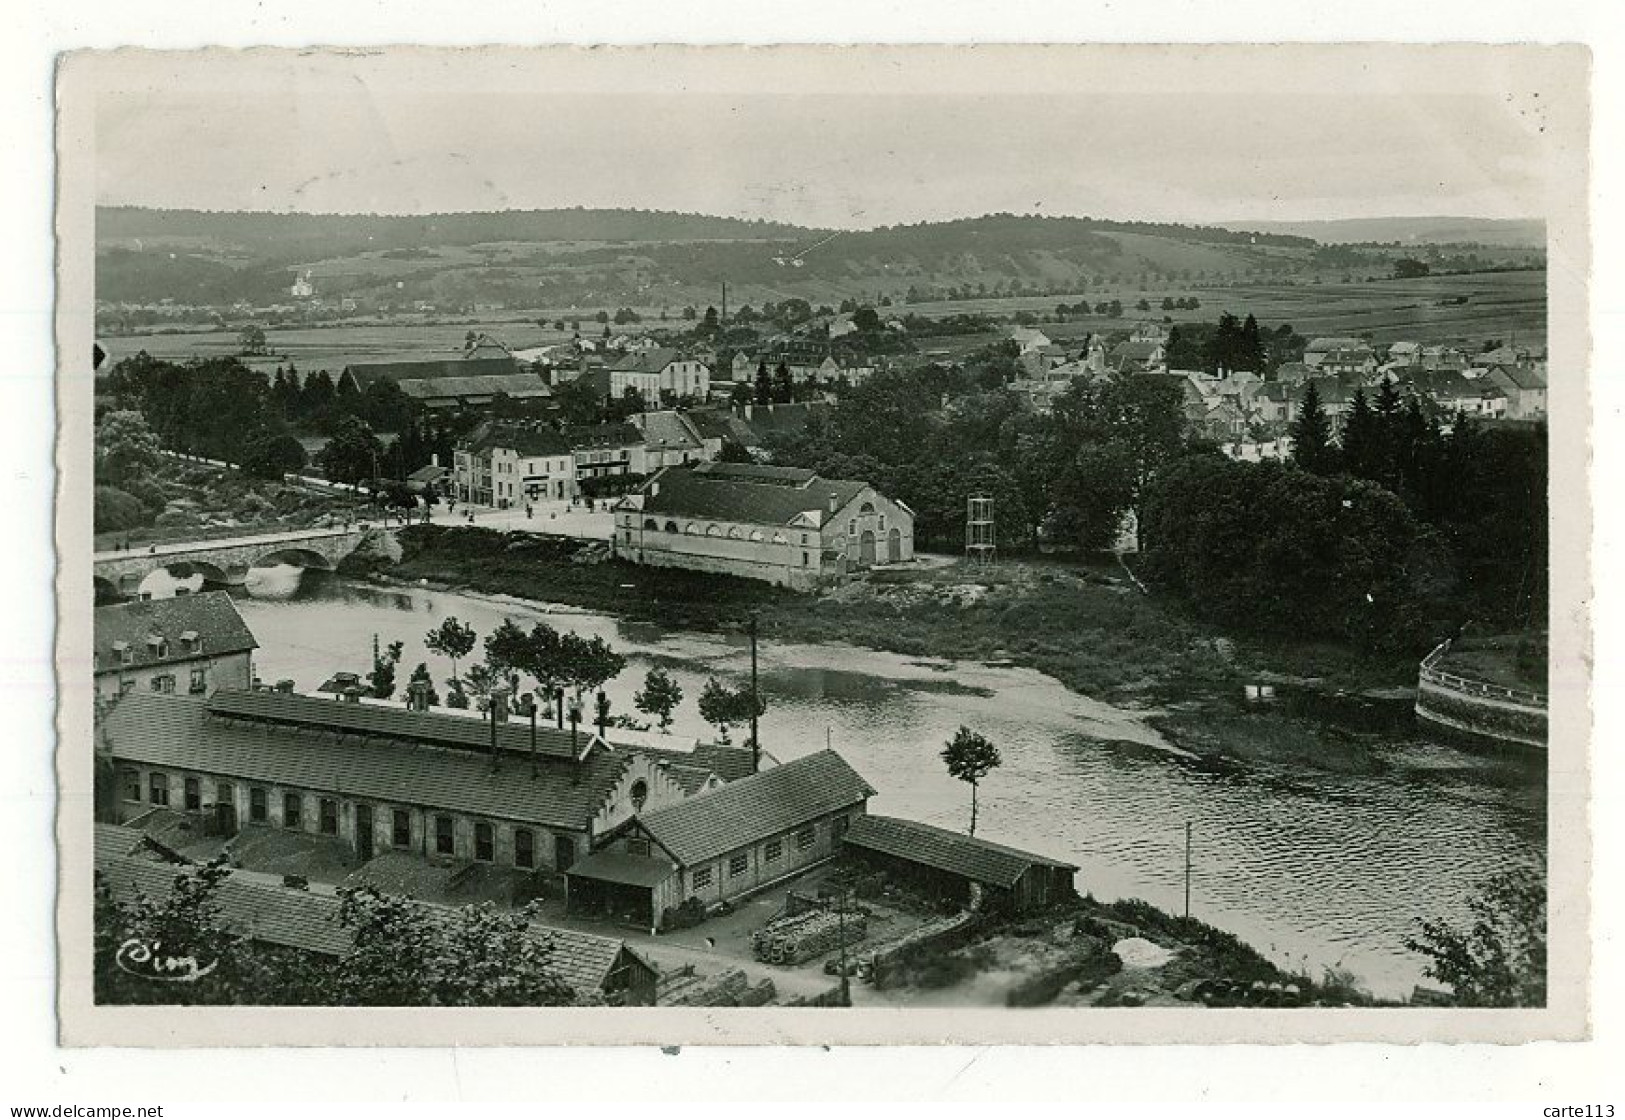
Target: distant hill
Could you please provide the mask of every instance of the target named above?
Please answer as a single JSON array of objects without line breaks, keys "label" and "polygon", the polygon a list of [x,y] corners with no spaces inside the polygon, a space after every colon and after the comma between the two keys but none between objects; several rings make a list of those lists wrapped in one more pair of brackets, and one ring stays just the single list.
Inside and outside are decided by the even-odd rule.
[{"label": "distant hill", "polygon": [[287,301],[294,277],[308,271],[321,298],[349,297],[367,305],[421,300],[445,307],[500,303],[509,308],[674,307],[715,302],[725,281],[734,305],[795,297],[833,305],[845,298],[929,299],[1081,292],[1109,297],[1132,287],[1171,293],[1245,278],[1290,276],[1327,269],[1388,272],[1390,254],[1328,248],[1294,231],[1001,214],[846,233],[703,215],[623,210],[563,210],[399,216],[197,212],[119,207],[97,211],[97,295],[104,301],[147,304],[166,299],[219,306],[242,300],[258,306]]},{"label": "distant hill", "polygon": [[1494,247],[1545,248],[1545,222],[1537,219],[1489,219],[1454,217],[1385,217],[1320,221],[1223,223],[1224,228],[1247,229],[1312,238],[1325,244],[1420,244],[1451,245],[1474,244]]}]

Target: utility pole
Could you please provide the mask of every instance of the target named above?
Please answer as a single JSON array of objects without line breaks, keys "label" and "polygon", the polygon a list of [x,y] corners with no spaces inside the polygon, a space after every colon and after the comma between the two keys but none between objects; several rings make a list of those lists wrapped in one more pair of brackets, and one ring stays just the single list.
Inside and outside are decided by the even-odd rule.
[{"label": "utility pole", "polygon": [[721,286],[721,305],[719,326],[725,329],[727,324],[728,304],[728,286],[726,281],[722,281]]},{"label": "utility pole", "polygon": [[839,984],[841,1007],[851,1007],[847,956],[847,943],[845,927],[845,915],[848,890],[843,887],[837,901],[838,911],[839,969],[840,980]]},{"label": "utility pole", "polygon": [[1184,891],[1184,918],[1189,919],[1190,915],[1191,863],[1192,823],[1187,821],[1185,827],[1185,868]]},{"label": "utility pole", "polygon": [[491,758],[492,771],[496,772],[499,768],[498,724],[506,721],[508,710],[508,691],[506,687],[499,686],[491,690],[489,702]]},{"label": "utility pole", "polygon": [[752,611],[749,617],[748,630],[750,641],[751,663],[751,739],[753,758],[753,773],[760,773],[760,747],[758,722],[760,707],[758,696],[758,666],[757,653],[758,619],[757,613]]}]

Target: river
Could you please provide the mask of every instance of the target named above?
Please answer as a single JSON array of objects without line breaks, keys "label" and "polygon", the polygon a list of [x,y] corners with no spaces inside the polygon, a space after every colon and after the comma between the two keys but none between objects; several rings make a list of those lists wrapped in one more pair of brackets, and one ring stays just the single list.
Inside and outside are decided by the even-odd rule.
[{"label": "river", "polygon": [[[1408,732],[1358,737],[1356,748],[1377,756],[1357,772],[1293,772],[1263,764],[1216,768],[1200,763],[1164,739],[1144,716],[1073,693],[1051,678],[1031,670],[913,658],[850,646],[764,644],[760,651],[760,687],[770,706],[761,724],[764,749],[784,761],[832,744],[879,791],[870,808],[959,830],[968,824],[969,790],[945,773],[938,752],[962,723],[996,742],[1004,763],[981,784],[978,835],[1076,863],[1080,888],[1100,899],[1137,896],[1177,914],[1185,903],[1185,824],[1192,824],[1191,913],[1242,938],[1285,966],[1318,973],[1327,966],[1350,970],[1378,996],[1404,996],[1422,977],[1420,960],[1402,947],[1419,917],[1463,918],[1465,897],[1482,878],[1544,850],[1544,758],[1457,748]],[[260,642],[255,670],[266,682],[291,677],[301,691],[312,690],[335,670],[365,671],[374,640],[405,642],[400,684],[419,661],[427,661],[442,691],[451,665],[423,649],[423,634],[451,614],[486,635],[506,617],[602,636],[628,658],[628,668],[606,688],[615,711],[628,712],[646,669],[657,664],[672,672],[685,691],[673,732],[694,737],[713,734],[697,713],[697,698],[709,674],[734,684],[748,677],[750,655],[742,639],[674,631],[563,607],[550,610],[463,594],[376,587],[294,569],[255,571],[238,606]],[[1327,751],[1350,749],[1347,736],[1327,733]]]}]

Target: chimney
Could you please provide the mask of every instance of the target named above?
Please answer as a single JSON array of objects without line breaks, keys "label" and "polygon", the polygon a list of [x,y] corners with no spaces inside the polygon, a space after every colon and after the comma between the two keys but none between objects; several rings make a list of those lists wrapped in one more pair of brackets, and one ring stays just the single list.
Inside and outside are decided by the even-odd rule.
[{"label": "chimney", "polygon": [[490,746],[492,768],[493,772],[499,767],[498,740],[497,725],[506,723],[509,711],[509,690],[503,686],[498,686],[490,692],[488,714],[490,721],[491,748]]},{"label": "chimney", "polygon": [[295,682],[291,679],[279,679],[275,684],[274,688],[277,693],[288,695],[294,694],[295,688]]},{"label": "chimney", "polygon": [[837,511],[838,505],[838,496],[835,492],[828,495],[828,507],[829,513],[833,515]]},{"label": "chimney", "polygon": [[358,704],[362,694],[362,689],[355,685],[350,685],[343,690],[343,698],[344,702]]},{"label": "chimney", "polygon": [[429,682],[420,680],[410,681],[407,687],[407,700],[409,709],[418,712],[426,712],[429,706],[428,697]]},{"label": "chimney", "polygon": [[438,453],[431,453],[431,465],[438,468],[440,465]]}]

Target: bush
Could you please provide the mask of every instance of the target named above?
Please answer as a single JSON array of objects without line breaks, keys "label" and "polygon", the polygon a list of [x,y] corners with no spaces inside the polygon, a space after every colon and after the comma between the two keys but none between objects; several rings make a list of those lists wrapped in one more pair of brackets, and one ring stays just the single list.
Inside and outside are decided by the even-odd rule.
[{"label": "bush", "polygon": [[138,499],[124,490],[107,486],[96,486],[94,492],[94,527],[96,532],[124,531],[147,525],[151,515]]},{"label": "bush", "polygon": [[195,527],[201,525],[201,518],[196,514],[190,511],[177,509],[171,509],[158,514],[154,522],[158,527]]},{"label": "bush", "polygon": [[145,476],[128,479],[120,488],[137,499],[149,511],[154,514],[163,510],[168,499],[162,487],[150,478]]}]

